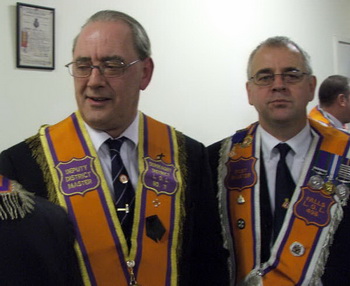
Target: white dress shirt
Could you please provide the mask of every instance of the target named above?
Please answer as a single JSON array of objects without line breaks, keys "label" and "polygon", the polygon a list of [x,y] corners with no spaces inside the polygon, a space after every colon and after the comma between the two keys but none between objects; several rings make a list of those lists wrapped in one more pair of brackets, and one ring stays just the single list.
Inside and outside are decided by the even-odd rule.
[{"label": "white dress shirt", "polygon": [[[138,149],[137,151],[138,141],[139,113],[138,113],[134,120],[131,124],[118,138],[125,137],[129,140],[125,140],[122,146],[120,151],[122,160],[127,171],[133,187],[135,191],[137,187],[138,175]],[[101,163],[104,174],[107,181],[108,186],[111,191],[112,197],[114,198],[113,184],[112,180],[111,171],[111,161],[109,149],[108,145],[105,142],[106,140],[111,138],[113,139],[110,135],[103,131],[97,130],[92,128],[85,123],[86,128],[89,134],[98,156]]]},{"label": "white dress shirt", "polygon": [[[271,135],[267,132],[259,125],[257,130],[261,135],[261,141],[267,181],[269,192],[272,213],[274,213],[275,207],[275,188],[276,170],[280,155],[278,150],[274,147],[278,144],[282,142]],[[290,170],[292,176],[296,185],[297,185],[304,162],[309,148],[311,144],[312,139],[312,135],[310,126],[308,122],[302,131],[292,138],[287,141],[281,143],[287,143],[291,148],[286,157],[286,162]]]}]

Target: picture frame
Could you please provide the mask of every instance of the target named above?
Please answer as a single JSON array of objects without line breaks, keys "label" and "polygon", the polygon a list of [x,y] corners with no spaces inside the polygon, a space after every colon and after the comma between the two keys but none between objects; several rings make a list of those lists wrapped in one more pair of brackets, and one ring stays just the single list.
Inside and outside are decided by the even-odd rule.
[{"label": "picture frame", "polygon": [[17,59],[16,63],[18,68],[43,69],[51,70],[55,69],[55,9],[53,8],[39,6],[17,2]]},{"label": "picture frame", "polygon": [[350,56],[349,58],[350,52],[350,38],[342,36],[333,36],[333,50],[334,74],[342,75],[348,77],[350,77]]}]

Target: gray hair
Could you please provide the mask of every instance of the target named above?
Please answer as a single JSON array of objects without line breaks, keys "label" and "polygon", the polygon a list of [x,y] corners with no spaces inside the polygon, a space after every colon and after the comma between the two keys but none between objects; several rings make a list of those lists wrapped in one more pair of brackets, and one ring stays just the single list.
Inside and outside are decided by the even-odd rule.
[{"label": "gray hair", "polygon": [[295,47],[300,53],[303,59],[304,65],[305,68],[307,73],[312,74],[312,70],[310,62],[310,57],[306,51],[305,51],[298,45],[287,37],[281,36],[277,36],[275,37],[271,37],[267,39],[258,45],[252,52],[249,57],[247,68],[247,73],[248,79],[252,76],[251,74],[252,62],[255,55],[260,48],[267,47],[287,47],[291,45]]},{"label": "gray hair", "polygon": [[[96,22],[115,22],[122,21],[127,24],[128,24],[132,32],[134,45],[140,59],[142,60],[148,57],[150,57],[151,53],[151,46],[149,38],[145,30],[141,24],[136,20],[130,16],[124,13],[118,11],[110,10],[103,10],[96,13],[90,17],[82,27],[81,30],[89,24]],[[73,52],[75,51],[76,44],[81,32],[75,37],[73,44]]]}]

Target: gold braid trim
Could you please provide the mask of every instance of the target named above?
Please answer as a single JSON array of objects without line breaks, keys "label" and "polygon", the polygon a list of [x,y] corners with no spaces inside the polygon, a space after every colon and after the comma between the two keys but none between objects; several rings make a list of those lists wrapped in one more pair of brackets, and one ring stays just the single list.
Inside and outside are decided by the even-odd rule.
[{"label": "gold braid trim", "polygon": [[0,193],[0,220],[13,220],[21,218],[25,218],[26,214],[33,212],[35,203],[33,199],[35,195],[34,194],[23,189],[23,188],[18,182],[14,181],[10,181],[11,187],[9,192]]},{"label": "gold braid trim", "polygon": [[40,168],[42,172],[45,184],[47,188],[47,194],[49,201],[50,201],[56,204],[59,204],[58,198],[56,193],[54,184],[44,152],[41,142],[39,133],[33,136],[25,140],[25,141],[28,145],[32,153],[33,158],[35,159]]},{"label": "gold braid trim", "polygon": [[[187,157],[188,155],[186,151],[185,140],[185,139],[184,135],[180,132],[176,130],[175,131],[179,150],[179,161],[180,169],[179,171],[182,178],[183,185],[182,186],[182,195],[180,201],[181,211],[180,209],[181,218],[180,216],[179,237],[179,241],[177,251],[178,257],[181,257],[182,250],[182,246],[183,240],[182,242],[183,234],[183,223],[186,215],[185,204],[186,193],[187,179],[188,172],[187,167]],[[181,259],[178,260],[181,261]]]}]

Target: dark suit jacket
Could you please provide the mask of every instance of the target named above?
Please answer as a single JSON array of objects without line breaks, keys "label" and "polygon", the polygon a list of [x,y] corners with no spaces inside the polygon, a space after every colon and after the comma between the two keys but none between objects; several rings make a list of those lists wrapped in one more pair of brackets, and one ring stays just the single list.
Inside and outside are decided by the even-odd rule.
[{"label": "dark suit jacket", "polygon": [[[186,197],[185,201],[186,217],[183,228],[183,240],[181,257],[179,263],[179,285],[183,286],[204,285],[217,286],[228,285],[227,257],[228,257],[227,251],[223,249],[223,245],[216,198],[212,188],[210,173],[206,150],[202,144],[188,137],[184,136],[180,143],[185,151],[187,172],[186,181]],[[15,179],[25,187],[28,191],[35,192],[37,195],[47,197],[47,190],[40,167],[32,156],[32,152],[26,142],[22,142],[1,153],[0,158],[0,172],[11,179]]]},{"label": "dark suit jacket", "polygon": [[[322,277],[323,286],[331,286],[336,285],[341,286],[350,285],[350,242],[350,208],[348,203],[348,206],[344,207],[344,217],[337,230],[334,236],[334,241],[330,249],[330,254],[326,265],[324,274]],[[209,161],[212,173],[213,179],[218,178],[218,169],[220,149],[222,141],[221,141],[208,146]],[[262,218],[271,217],[267,212],[271,212],[271,210],[266,208],[262,208],[262,212],[266,212],[261,215]],[[263,229],[262,231],[262,235],[271,235]],[[262,238],[262,241],[266,241],[270,238]],[[218,190],[216,185],[214,188],[217,194]],[[264,228],[266,229],[265,222],[263,221]]]},{"label": "dark suit jacket", "polygon": [[69,285],[73,286],[82,285],[79,267],[74,248],[74,230],[63,208],[52,203],[43,198],[39,197],[35,199],[34,211],[23,218],[0,220],[0,285],[7,286],[39,285],[48,286],[62,286]]}]

